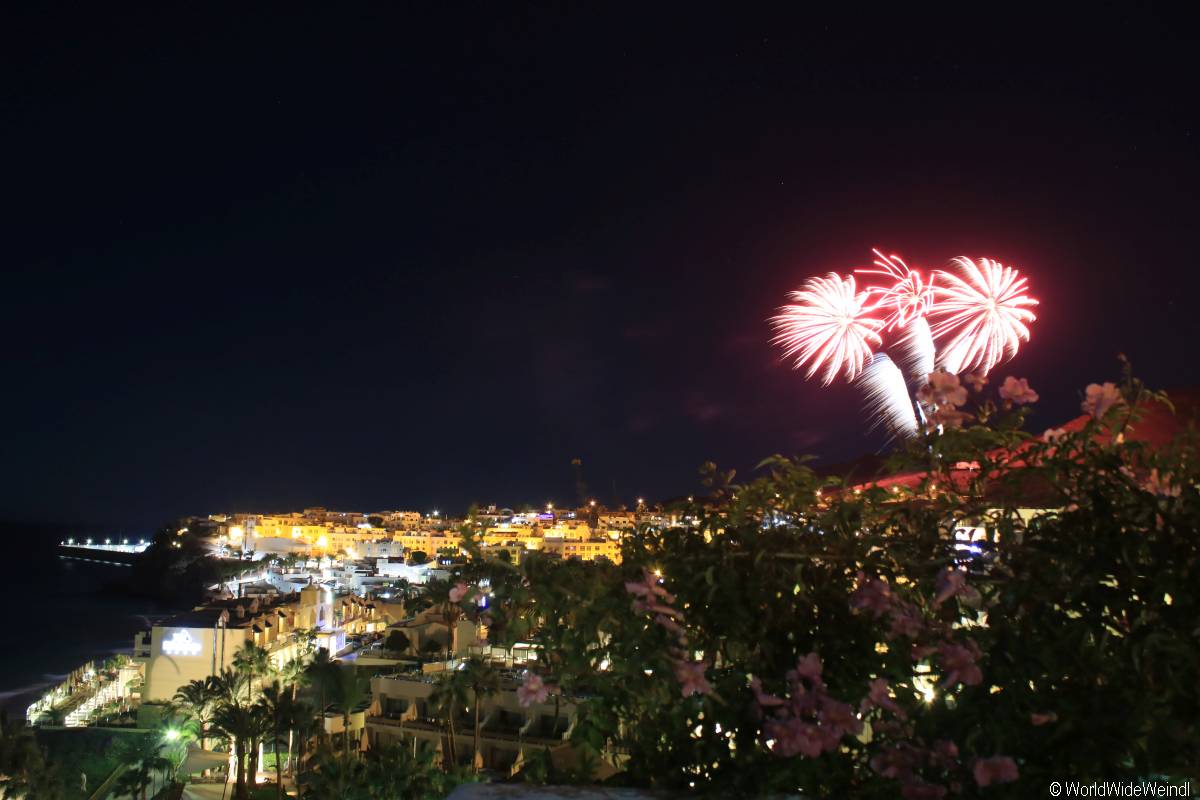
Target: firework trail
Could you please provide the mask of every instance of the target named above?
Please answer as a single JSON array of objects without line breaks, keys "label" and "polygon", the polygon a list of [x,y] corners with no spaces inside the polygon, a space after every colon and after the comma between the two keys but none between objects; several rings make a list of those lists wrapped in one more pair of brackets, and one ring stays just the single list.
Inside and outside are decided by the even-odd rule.
[{"label": "firework trail", "polygon": [[864,408],[868,416],[873,419],[872,428],[884,425],[895,438],[911,438],[917,436],[919,428],[909,390],[901,371],[885,353],[877,353],[855,383],[864,392]]}]

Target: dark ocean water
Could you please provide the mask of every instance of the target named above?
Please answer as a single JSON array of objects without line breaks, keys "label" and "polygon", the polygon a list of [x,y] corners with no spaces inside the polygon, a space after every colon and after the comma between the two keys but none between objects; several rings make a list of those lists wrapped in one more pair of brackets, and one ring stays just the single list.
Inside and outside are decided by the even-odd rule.
[{"label": "dark ocean water", "polygon": [[128,567],[109,566],[58,558],[58,542],[76,532],[4,524],[0,531],[10,554],[5,569],[5,623],[0,628],[0,644],[5,649],[0,661],[0,706],[13,717],[21,716],[34,698],[88,660],[131,651],[134,633],[147,627],[150,620],[171,613],[172,609],[110,589],[128,575]]}]

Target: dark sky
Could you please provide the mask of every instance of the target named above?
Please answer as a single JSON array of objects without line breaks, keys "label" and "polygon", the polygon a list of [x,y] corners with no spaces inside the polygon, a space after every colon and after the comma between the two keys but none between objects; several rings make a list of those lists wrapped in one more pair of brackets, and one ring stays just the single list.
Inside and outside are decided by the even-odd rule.
[{"label": "dark sky", "polygon": [[1073,416],[1084,383],[1116,377],[1119,350],[1156,386],[1200,383],[1194,345],[1200,326],[1193,301],[1198,195],[1197,17],[1144,10],[1089,10],[1059,17],[996,6],[995,14],[818,17],[797,4],[788,14],[732,17],[687,6],[609,6],[600,16],[484,5],[432,11],[164,4],[147,10],[36,11],[3,20],[0,140],[4,150],[0,314],[5,439],[0,467],[0,518],[87,522],[141,532],[174,515],[222,510],[287,510],[311,504],[367,510],[574,499],[573,457],[602,501],[690,492],[704,459],[748,470],[766,454],[814,452],[834,461],[870,451],[853,388],[806,383],[777,360],[764,319],[809,275],[862,265],[875,245],[933,267],[958,254],[987,255],[1022,268],[1043,302],[1032,342],[997,374],[1025,375],[1043,395],[1042,424]]}]

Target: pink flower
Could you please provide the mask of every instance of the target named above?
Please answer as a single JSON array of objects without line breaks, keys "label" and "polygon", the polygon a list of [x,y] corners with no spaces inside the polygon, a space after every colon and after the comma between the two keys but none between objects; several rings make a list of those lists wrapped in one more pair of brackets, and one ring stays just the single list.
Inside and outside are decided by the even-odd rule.
[{"label": "pink flower", "polygon": [[931,762],[943,769],[948,770],[954,769],[958,762],[959,752],[955,743],[950,740],[938,740],[934,745],[931,755]]},{"label": "pink flower", "polygon": [[1035,713],[1030,714],[1031,725],[1036,726],[1042,726],[1057,721],[1057,714],[1052,712],[1046,713]]},{"label": "pink flower", "polygon": [[656,615],[654,619],[657,624],[681,640],[686,642],[686,631],[670,616],[661,613]]},{"label": "pink flower", "polygon": [[917,397],[923,404],[941,407],[951,406],[956,408],[963,405],[967,399],[967,390],[961,386],[957,375],[941,371],[935,371],[927,376],[927,383],[918,390]]},{"label": "pink flower", "polygon": [[463,582],[459,582],[449,590],[449,601],[452,603],[460,603],[472,588]]},{"label": "pink flower", "polygon": [[960,682],[969,686],[977,685],[982,682],[982,672],[977,663],[979,652],[972,642],[970,647],[952,643],[944,643],[938,647],[939,663],[944,673],[943,685],[947,687],[953,686]]},{"label": "pink flower", "polygon": [[516,690],[519,704],[523,707],[528,707],[536,703],[544,703],[551,692],[551,687],[543,682],[540,676],[535,673],[530,672],[525,675],[523,683]]},{"label": "pink flower", "polygon": [[933,602],[934,608],[938,607],[947,600],[953,597],[963,590],[966,585],[966,571],[946,567],[939,575],[937,579],[937,593]]},{"label": "pink flower", "polygon": [[981,788],[994,784],[1016,781],[1019,776],[1018,767],[1011,757],[1003,756],[994,756],[989,758],[979,759],[974,763],[973,773],[976,782]]},{"label": "pink flower", "polygon": [[917,638],[925,628],[925,621],[919,610],[911,604],[903,603],[893,608],[889,630],[884,637],[891,640],[901,637],[913,639]]},{"label": "pink flower", "polygon": [[821,754],[825,746],[824,738],[817,726],[797,718],[790,718],[781,720],[771,720],[764,725],[764,733],[775,742],[771,750],[778,755],[788,757],[799,754],[809,758],[815,758]]},{"label": "pink flower", "polygon": [[1124,400],[1115,384],[1107,382],[1102,385],[1093,383],[1087,386],[1085,392],[1085,399],[1081,404],[1081,409],[1086,413],[1090,414],[1097,419],[1101,418],[1114,406],[1122,404]]},{"label": "pink flower", "polygon": [[654,597],[661,598],[663,602],[669,604],[675,602],[675,598],[660,585],[657,577],[647,570],[643,570],[643,582],[625,582],[624,586],[627,592],[641,598],[648,603],[655,603]]},{"label": "pink flower", "polygon": [[937,648],[931,645],[919,645],[914,643],[911,648],[910,656],[913,661],[920,661],[927,658],[937,651]]},{"label": "pink flower", "polygon": [[1146,481],[1143,485],[1144,489],[1152,494],[1162,497],[1178,497],[1181,492],[1181,487],[1177,484],[1172,483],[1170,473],[1165,473],[1161,475],[1155,467],[1150,472]]},{"label": "pink flower", "polygon": [[674,674],[681,687],[682,696],[686,698],[694,694],[706,695],[712,693],[712,688],[705,676],[706,665],[702,662],[685,661],[681,660],[674,663]]},{"label": "pink flower", "polygon": [[944,405],[939,405],[929,417],[929,428],[935,428],[939,427],[956,429],[961,428],[963,423],[971,419],[971,415],[964,411]]},{"label": "pink flower", "polygon": [[832,699],[827,695],[821,694],[819,715],[827,743],[827,749],[834,750],[839,746],[841,738],[847,733],[856,735],[862,732],[863,724],[849,704]]},{"label": "pink flower", "polygon": [[888,747],[870,758],[869,765],[872,770],[883,777],[893,779],[901,779],[910,778],[923,761],[923,753],[910,744],[902,743]]},{"label": "pink flower", "polygon": [[877,707],[889,711],[901,719],[906,717],[905,711],[891,698],[889,683],[884,677],[870,681],[868,695],[863,705],[869,707]]},{"label": "pink flower", "polygon": [[824,686],[821,676],[823,667],[819,656],[815,653],[809,653],[798,660],[796,668],[787,674],[788,680],[799,683],[799,679],[807,679],[813,686],[820,687]]},{"label": "pink flower", "polygon": [[985,373],[973,372],[964,376],[964,380],[969,384],[974,391],[978,392],[982,391],[983,387],[988,383],[988,379]]},{"label": "pink flower", "polygon": [[1035,403],[1039,398],[1038,394],[1029,385],[1027,379],[1007,376],[998,391],[1001,398],[1016,405]]},{"label": "pink flower", "polygon": [[854,609],[864,609],[870,611],[876,619],[891,610],[893,602],[893,596],[888,583],[878,578],[867,578],[863,572],[858,571],[856,587],[850,596],[850,606]]},{"label": "pink flower", "polygon": [[784,700],[777,696],[763,692],[760,679],[756,677],[751,679],[750,684],[751,690],[755,697],[755,701],[760,708],[769,708],[778,707],[784,705]]}]

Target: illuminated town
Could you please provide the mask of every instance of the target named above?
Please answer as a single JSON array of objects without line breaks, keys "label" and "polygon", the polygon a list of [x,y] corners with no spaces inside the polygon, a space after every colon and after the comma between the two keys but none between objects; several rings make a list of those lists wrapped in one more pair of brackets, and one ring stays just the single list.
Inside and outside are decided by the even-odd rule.
[{"label": "illuminated town", "polygon": [[1200,374],[1194,233],[1200,214],[1200,4],[958,5],[951,12],[918,4],[508,4],[11,4],[5,17],[0,112],[5,208],[1,260],[0,539],[7,547],[0,683],[0,800],[996,800],[1195,797],[1200,783]]}]

